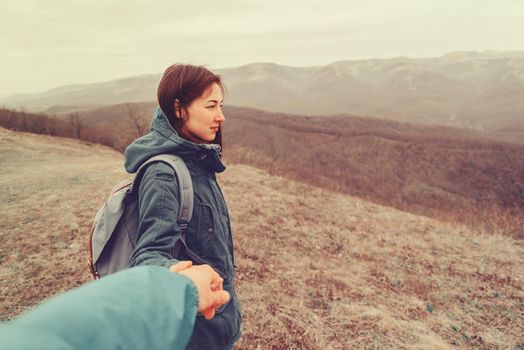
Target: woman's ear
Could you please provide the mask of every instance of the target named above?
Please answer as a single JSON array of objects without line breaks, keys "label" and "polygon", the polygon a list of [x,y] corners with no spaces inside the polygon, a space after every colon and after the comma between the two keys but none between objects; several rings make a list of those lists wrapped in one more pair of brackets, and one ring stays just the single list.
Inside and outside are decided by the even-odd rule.
[{"label": "woman's ear", "polygon": [[175,115],[177,119],[181,119],[182,117],[180,102],[178,99],[175,99],[174,106]]}]

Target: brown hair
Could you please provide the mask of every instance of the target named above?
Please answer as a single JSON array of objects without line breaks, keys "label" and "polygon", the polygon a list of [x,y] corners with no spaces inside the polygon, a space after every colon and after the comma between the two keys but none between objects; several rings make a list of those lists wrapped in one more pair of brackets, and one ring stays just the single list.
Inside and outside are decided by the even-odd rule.
[{"label": "brown hair", "polygon": [[[187,109],[193,101],[202,95],[213,83],[217,83],[224,94],[224,88],[220,76],[213,73],[206,68],[202,66],[175,64],[166,69],[158,86],[157,95],[159,106],[168,119],[170,123],[180,136],[190,141],[198,143],[203,143],[207,142],[196,138],[185,130],[184,125],[186,120],[181,112],[183,108],[187,116]],[[222,146],[222,133],[220,127],[213,142]],[[175,100],[178,100],[180,105],[178,111],[175,110]],[[181,116],[177,117],[177,112]]]}]

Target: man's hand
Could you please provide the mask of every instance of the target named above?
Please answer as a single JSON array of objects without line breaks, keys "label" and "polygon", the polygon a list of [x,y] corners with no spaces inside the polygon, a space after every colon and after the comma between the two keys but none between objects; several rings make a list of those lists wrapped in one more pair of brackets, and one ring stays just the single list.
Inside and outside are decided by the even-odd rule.
[{"label": "man's hand", "polygon": [[193,266],[191,261],[181,261],[170,267],[170,271],[186,275],[188,277],[193,281],[197,288],[199,296],[199,306],[198,311],[204,314],[204,317],[209,320],[214,317],[217,308],[224,304],[229,300],[230,296],[228,292],[223,290],[223,279],[208,265],[197,265]]}]

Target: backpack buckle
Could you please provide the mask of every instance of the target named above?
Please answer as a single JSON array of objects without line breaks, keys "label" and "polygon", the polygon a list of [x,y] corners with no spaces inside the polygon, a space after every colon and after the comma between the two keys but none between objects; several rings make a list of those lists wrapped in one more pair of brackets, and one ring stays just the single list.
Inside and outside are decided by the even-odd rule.
[{"label": "backpack buckle", "polygon": [[89,271],[95,280],[99,279],[100,277],[100,276],[93,262],[92,258],[88,258],[88,267]]},{"label": "backpack buckle", "polygon": [[186,232],[188,230],[189,224],[188,222],[183,222],[179,223],[179,226],[182,232]]}]

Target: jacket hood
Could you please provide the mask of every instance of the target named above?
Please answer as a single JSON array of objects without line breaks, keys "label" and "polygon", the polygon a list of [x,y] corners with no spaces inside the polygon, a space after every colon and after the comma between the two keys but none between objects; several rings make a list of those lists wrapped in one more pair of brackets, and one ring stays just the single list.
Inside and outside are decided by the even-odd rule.
[{"label": "jacket hood", "polygon": [[197,144],[184,139],[178,135],[169,122],[166,116],[158,106],[152,120],[150,132],[132,142],[124,151],[124,165],[126,170],[130,173],[135,173],[146,160],[154,156],[161,154],[175,154],[185,160],[195,160],[202,161],[206,167],[215,172],[221,172],[225,170],[225,167],[221,160],[221,147],[217,144]]}]

